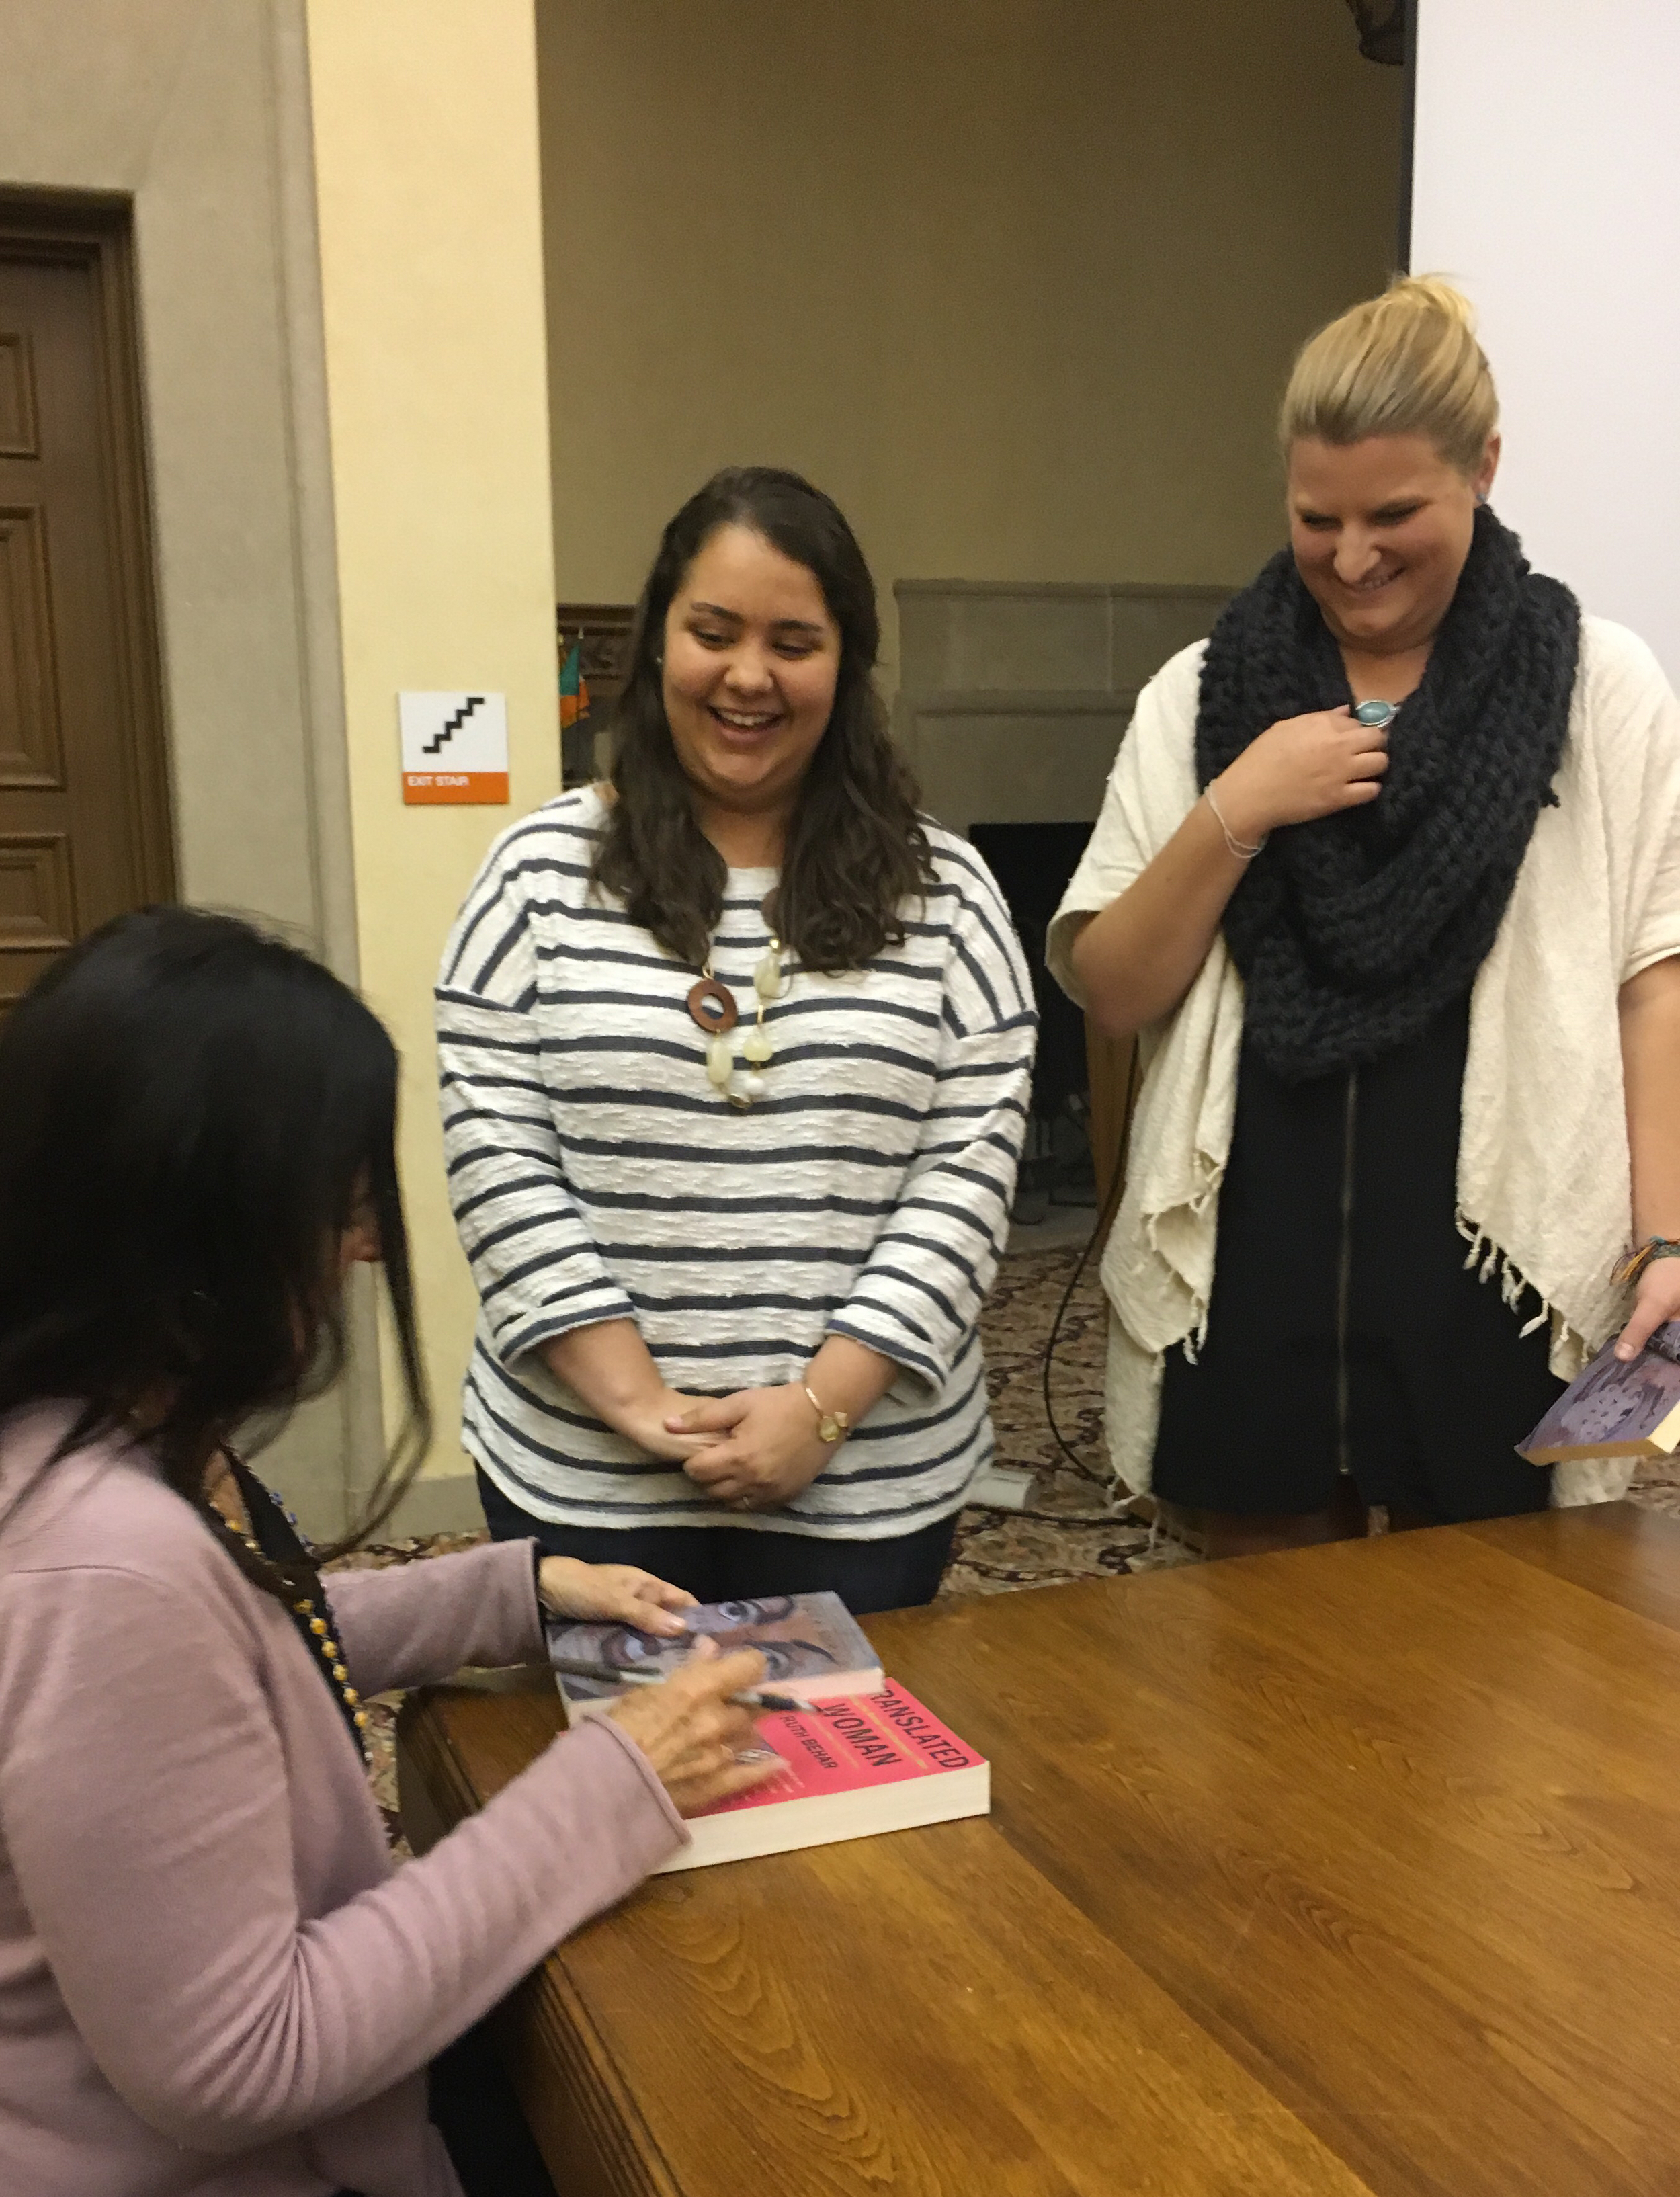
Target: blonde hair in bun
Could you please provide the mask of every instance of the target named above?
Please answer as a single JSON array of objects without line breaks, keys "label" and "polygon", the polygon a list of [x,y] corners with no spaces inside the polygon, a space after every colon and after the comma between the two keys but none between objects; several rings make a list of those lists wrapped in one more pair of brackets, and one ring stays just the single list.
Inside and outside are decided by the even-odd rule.
[{"label": "blonde hair in bun", "polygon": [[1319,330],[1301,349],[1292,371],[1280,412],[1279,437],[1285,455],[1296,439],[1313,438],[1345,446],[1373,436],[1418,434],[1428,438],[1444,460],[1468,478],[1474,478],[1498,420],[1498,398],[1488,363],[1476,337],[1473,309],[1460,290],[1440,275],[1398,276],[1382,295],[1356,305]]}]

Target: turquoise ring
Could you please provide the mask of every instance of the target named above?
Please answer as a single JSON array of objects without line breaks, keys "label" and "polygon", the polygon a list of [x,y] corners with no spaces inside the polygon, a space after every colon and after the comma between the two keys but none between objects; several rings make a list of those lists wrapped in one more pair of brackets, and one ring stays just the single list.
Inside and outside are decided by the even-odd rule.
[{"label": "turquoise ring", "polygon": [[1369,728],[1380,729],[1386,728],[1396,716],[1398,704],[1384,700],[1369,700],[1357,704],[1352,713],[1361,725]]}]

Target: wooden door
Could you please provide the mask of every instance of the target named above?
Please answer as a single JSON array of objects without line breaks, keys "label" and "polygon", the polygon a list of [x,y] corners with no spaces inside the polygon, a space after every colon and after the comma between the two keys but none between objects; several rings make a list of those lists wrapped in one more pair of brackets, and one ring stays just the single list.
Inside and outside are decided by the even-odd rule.
[{"label": "wooden door", "polygon": [[173,895],[173,872],[148,529],[126,204],[67,194],[0,194],[0,1017],[65,948],[115,914]]}]

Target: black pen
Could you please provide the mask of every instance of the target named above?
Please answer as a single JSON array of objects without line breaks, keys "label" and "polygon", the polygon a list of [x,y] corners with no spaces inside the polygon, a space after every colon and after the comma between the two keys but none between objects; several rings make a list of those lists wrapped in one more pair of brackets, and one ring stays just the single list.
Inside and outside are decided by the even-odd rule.
[{"label": "black pen", "polygon": [[[551,1667],[559,1674],[598,1681],[605,1684],[650,1685],[660,1684],[673,1672],[614,1669],[581,1660],[550,1657]],[[751,1688],[727,1697],[733,1704],[772,1713],[817,1713],[817,1705],[799,1697]]]}]

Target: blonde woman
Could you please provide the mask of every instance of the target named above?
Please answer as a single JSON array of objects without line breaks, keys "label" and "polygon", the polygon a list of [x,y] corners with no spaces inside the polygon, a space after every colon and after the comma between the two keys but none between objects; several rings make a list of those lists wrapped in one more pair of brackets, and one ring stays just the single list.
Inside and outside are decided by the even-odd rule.
[{"label": "blonde woman", "polygon": [[1497,394],[1464,299],[1438,278],[1407,278],[1322,329],[1297,359],[1281,412],[1290,542],[1228,606],[1209,641],[1173,658],[1144,691],[1088,849],[1050,933],[1050,965],[1106,1031],[1139,1035],[1144,1069],[1124,1200],[1103,1267],[1111,1307],[1109,1437],[1117,1472],[1227,1554],[1361,1533],[1379,1505],[1397,1526],[1500,1515],[1620,1493],[1625,1467],[1533,1468],[1512,1446],[1619,1323],[1627,1354],[1680,1304],[1680,709],[1648,648],[1535,572],[1487,504],[1499,460]]}]

